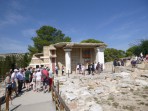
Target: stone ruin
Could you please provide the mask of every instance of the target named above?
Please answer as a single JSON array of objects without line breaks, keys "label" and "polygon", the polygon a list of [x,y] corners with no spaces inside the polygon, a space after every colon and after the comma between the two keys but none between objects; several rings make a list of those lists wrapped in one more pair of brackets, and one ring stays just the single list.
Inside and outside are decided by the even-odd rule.
[{"label": "stone ruin", "polygon": [[71,111],[146,111],[148,108],[148,65],[147,63],[143,63],[138,65],[137,68],[132,68],[128,63],[124,66],[115,67],[114,72],[115,70],[114,74],[112,71],[113,71],[112,63],[106,63],[105,68],[106,66],[106,70],[104,70],[101,74],[89,75],[74,74],[70,74],[70,77],[66,76],[68,75],[63,76],[55,77],[55,83],[58,79],[60,83],[60,94],[65,102],[67,104]]}]

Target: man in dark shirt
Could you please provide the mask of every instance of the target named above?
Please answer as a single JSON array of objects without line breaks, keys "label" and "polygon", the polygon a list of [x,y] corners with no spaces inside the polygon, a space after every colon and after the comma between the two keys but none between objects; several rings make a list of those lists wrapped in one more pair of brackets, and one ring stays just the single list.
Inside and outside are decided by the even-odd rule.
[{"label": "man in dark shirt", "polygon": [[28,69],[25,73],[25,78],[26,86],[26,90],[29,91],[30,85],[30,79],[31,75],[30,68],[28,68]]}]

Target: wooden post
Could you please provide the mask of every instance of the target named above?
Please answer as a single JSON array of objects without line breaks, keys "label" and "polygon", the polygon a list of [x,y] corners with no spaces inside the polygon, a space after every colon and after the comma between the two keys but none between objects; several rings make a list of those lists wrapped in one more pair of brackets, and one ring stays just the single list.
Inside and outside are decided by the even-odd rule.
[{"label": "wooden post", "polygon": [[59,95],[59,79],[57,82],[57,91]]},{"label": "wooden post", "polygon": [[55,93],[55,99],[56,111],[58,111],[58,97]]},{"label": "wooden post", "polygon": [[6,111],[9,111],[9,94],[7,90],[6,93]]},{"label": "wooden post", "polygon": [[68,79],[69,77],[69,69],[68,71]]},{"label": "wooden post", "polygon": [[52,81],[53,87],[54,85],[54,77],[53,75]]},{"label": "wooden post", "polygon": [[60,111],[64,111],[64,108],[62,104],[60,102],[60,106],[58,107],[60,107]]},{"label": "wooden post", "polygon": [[0,111],[1,111],[1,105],[2,101],[1,103],[2,99],[0,97]]}]

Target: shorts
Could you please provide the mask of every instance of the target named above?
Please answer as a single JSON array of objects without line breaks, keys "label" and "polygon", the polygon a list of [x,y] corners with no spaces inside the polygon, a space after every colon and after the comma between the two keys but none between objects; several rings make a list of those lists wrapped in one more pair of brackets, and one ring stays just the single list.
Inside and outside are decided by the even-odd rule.
[{"label": "shorts", "polygon": [[45,86],[49,85],[49,80],[44,80],[43,82],[43,86]]},{"label": "shorts", "polygon": [[16,82],[13,82],[12,85],[12,89],[16,89]]}]

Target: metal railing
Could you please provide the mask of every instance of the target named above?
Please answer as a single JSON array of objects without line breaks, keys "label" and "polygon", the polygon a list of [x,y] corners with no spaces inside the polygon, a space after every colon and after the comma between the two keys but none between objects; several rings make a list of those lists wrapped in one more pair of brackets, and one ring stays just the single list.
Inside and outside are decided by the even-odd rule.
[{"label": "metal railing", "polygon": [[59,81],[57,81],[57,91],[56,88],[54,86],[54,80],[53,83],[51,87],[52,95],[52,100],[55,101],[56,109],[58,111],[70,111],[70,109],[68,107],[65,103],[61,96],[59,94]]}]

